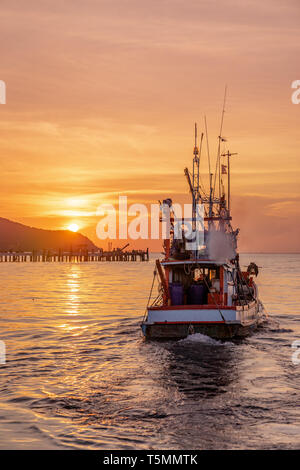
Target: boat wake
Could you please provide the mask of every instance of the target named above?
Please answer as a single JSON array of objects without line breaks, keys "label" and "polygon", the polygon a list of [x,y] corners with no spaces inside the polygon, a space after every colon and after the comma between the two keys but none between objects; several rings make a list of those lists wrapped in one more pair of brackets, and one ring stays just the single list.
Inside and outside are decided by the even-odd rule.
[{"label": "boat wake", "polygon": [[188,335],[187,337],[181,340],[179,340],[180,343],[187,342],[196,342],[217,346],[234,346],[234,343],[230,342],[225,342],[218,340],[216,340],[206,335],[200,333],[196,333],[194,334]]}]

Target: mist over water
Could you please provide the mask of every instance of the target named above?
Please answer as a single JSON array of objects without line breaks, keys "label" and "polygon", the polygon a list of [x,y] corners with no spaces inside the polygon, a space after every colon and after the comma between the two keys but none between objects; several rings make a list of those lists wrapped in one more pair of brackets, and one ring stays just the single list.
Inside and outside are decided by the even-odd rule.
[{"label": "mist over water", "polygon": [[7,356],[5,365],[0,365],[0,447],[17,449],[68,448],[101,449],[150,449],[298,448],[300,443],[300,413],[299,409],[300,365],[293,365],[291,343],[300,338],[299,313],[300,255],[241,255],[241,266],[247,266],[251,260],[263,267],[258,277],[260,295],[270,316],[269,324],[244,341],[222,343],[198,334],[181,341],[146,342],[142,339],[139,324],[145,309],[153,274],[155,256],[147,263],[1,263],[0,268],[1,303],[0,312],[0,340],[5,340]]}]

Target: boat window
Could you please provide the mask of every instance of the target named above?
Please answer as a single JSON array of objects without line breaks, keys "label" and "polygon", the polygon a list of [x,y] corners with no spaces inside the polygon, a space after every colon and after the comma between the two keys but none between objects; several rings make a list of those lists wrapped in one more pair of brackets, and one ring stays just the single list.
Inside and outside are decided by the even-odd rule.
[{"label": "boat window", "polygon": [[211,280],[216,278],[216,270],[212,269],[211,269],[209,273],[209,279]]}]

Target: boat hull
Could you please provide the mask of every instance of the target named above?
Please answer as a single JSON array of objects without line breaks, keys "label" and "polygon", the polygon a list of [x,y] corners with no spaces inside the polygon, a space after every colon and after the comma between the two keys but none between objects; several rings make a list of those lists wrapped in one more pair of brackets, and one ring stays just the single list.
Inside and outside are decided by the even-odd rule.
[{"label": "boat hull", "polygon": [[215,339],[225,339],[242,338],[247,336],[253,332],[258,326],[257,322],[250,325],[245,326],[237,324],[216,323],[196,324],[187,323],[175,324],[148,324],[145,322],[141,325],[144,336],[148,339],[181,339],[185,338],[191,334],[200,333],[211,337]]},{"label": "boat hull", "polygon": [[259,307],[257,302],[252,302],[242,307],[225,307],[218,309],[205,306],[180,306],[148,308],[148,317],[141,325],[144,336],[148,339],[179,339],[184,338],[191,334],[198,333],[204,334],[216,339],[223,339],[242,338],[248,335],[256,329],[261,320],[259,312]]}]

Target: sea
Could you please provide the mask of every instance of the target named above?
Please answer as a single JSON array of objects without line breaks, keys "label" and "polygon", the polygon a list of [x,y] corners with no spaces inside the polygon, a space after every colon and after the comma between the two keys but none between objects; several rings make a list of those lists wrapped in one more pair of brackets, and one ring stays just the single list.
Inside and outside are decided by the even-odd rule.
[{"label": "sea", "polygon": [[161,342],[143,340],[140,327],[151,285],[156,254],[152,254],[149,262],[17,263],[0,263],[0,339],[7,352],[0,365],[0,449],[168,449],[173,450],[196,449],[295,449],[300,447],[300,254],[241,254],[242,267],[253,261],[259,266],[258,284],[260,297],[268,314],[268,322],[250,337],[239,341],[217,341],[200,334],[192,335],[184,340]]}]

